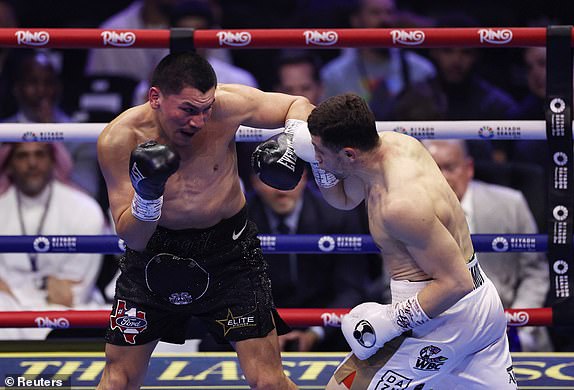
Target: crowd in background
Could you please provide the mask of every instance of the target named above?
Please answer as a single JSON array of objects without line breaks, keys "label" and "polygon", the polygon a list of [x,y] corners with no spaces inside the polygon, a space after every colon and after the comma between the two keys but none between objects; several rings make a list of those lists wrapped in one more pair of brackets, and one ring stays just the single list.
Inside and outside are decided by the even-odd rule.
[{"label": "crowd in background", "polygon": [[[449,120],[544,119],[545,69],[546,52],[544,48],[500,49],[436,48],[425,50],[366,48],[316,50],[257,50],[199,49],[215,68],[219,82],[245,84],[262,89],[306,96],[314,104],[337,93],[355,92],[366,99],[378,120]],[[278,0],[274,1],[188,0],[124,0],[97,2],[60,2],[0,0],[0,27],[67,27],[132,29],[181,27],[201,29],[313,28],[470,27],[543,27],[550,24],[566,24],[574,15],[572,7],[563,10],[559,3],[521,2],[517,1],[468,3],[462,12],[455,1],[434,2],[410,0]],[[164,49],[92,49],[40,50],[0,48],[0,120],[4,122],[108,122],[127,107],[146,102],[151,71],[168,50]],[[546,231],[545,188],[547,173],[547,149],[544,141],[487,142],[475,141],[466,143],[459,164],[472,164],[472,172],[460,168],[466,181],[485,181],[523,191],[509,194],[517,204],[516,222],[500,233],[533,233]],[[285,256],[281,260],[283,268],[271,262],[278,275],[290,275],[288,280],[276,280],[277,294],[300,288],[300,296],[277,297],[278,307],[331,306],[343,303],[349,307],[366,300],[386,301],[385,275],[380,259],[366,258],[355,264],[354,274],[364,272],[360,289],[351,281],[344,264],[336,265],[326,277],[315,266],[307,269],[296,258]],[[304,204],[322,202],[310,184],[299,190],[290,206],[278,212],[291,195],[270,193],[252,176],[248,159],[254,145],[238,144],[240,173],[262,231],[266,233],[343,233],[337,226],[356,227],[355,233],[364,234],[367,230],[364,211],[360,209],[346,216],[333,216],[324,204],[312,208],[320,215],[331,215],[333,221],[321,217],[322,224],[297,225]],[[508,279],[501,277],[500,284],[507,287],[506,307],[544,306],[548,284],[537,284],[538,292],[526,287],[544,273],[546,258],[531,256],[509,264]],[[103,217],[108,215],[106,191],[97,165],[95,143],[65,144],[74,165],[69,177],[70,182],[99,202]],[[89,276],[109,300],[109,284],[115,272],[115,257],[105,256],[98,280]],[[329,336],[321,333],[308,337],[313,329],[302,329],[299,334],[299,350],[309,350]],[[330,291],[322,298],[312,289],[305,297],[302,283],[309,284],[309,275],[316,278],[329,277],[331,283],[317,285]],[[569,342],[552,347],[549,342],[542,346],[523,338],[522,349],[567,350]],[[336,288],[344,288],[351,301],[340,300]],[[278,223],[284,219],[289,222],[282,232]],[[528,263],[533,273],[519,272]],[[520,294],[534,294],[534,299],[522,299]],[[504,276],[495,265],[492,272]],[[475,226],[474,232],[489,233]]]}]

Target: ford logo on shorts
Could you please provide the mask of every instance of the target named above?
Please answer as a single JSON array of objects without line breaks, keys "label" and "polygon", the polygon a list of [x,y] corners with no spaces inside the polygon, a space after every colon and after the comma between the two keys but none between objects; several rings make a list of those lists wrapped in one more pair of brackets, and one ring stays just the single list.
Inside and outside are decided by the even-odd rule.
[{"label": "ford logo on shorts", "polygon": [[141,328],[147,326],[147,321],[144,319],[136,317],[130,316],[123,316],[116,319],[116,322],[119,326],[127,328]]}]

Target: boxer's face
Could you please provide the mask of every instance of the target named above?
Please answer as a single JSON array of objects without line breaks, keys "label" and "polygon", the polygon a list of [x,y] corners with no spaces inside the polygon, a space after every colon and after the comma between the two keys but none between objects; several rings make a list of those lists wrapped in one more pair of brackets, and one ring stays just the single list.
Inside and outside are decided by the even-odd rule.
[{"label": "boxer's face", "polygon": [[150,88],[150,103],[153,108],[157,109],[159,122],[162,128],[170,140],[176,144],[188,144],[192,137],[203,128],[211,116],[213,105],[215,101],[215,87],[204,93],[194,88],[190,87],[183,88],[180,93],[167,95],[162,93],[157,87]]},{"label": "boxer's face", "polygon": [[337,178],[341,178],[345,177],[345,166],[346,161],[343,150],[336,151],[323,144],[320,137],[312,135],[312,141],[315,151],[315,160],[319,163],[319,167],[334,174]]},{"label": "boxer's face", "polygon": [[36,196],[44,189],[52,178],[53,168],[53,157],[50,145],[42,143],[21,143],[16,145],[7,167],[7,172],[15,186],[23,193],[29,196]]}]

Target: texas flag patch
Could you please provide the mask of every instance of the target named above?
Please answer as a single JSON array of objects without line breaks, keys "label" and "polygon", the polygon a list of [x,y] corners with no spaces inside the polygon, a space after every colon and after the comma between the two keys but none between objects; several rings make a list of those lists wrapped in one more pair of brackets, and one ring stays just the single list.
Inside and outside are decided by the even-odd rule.
[{"label": "texas flag patch", "polygon": [[138,310],[134,307],[128,310],[126,307],[126,302],[122,300],[118,300],[118,303],[114,313],[110,316],[111,328],[113,330],[119,329],[127,343],[131,344],[135,344],[135,337],[147,328],[146,313],[143,311]]}]

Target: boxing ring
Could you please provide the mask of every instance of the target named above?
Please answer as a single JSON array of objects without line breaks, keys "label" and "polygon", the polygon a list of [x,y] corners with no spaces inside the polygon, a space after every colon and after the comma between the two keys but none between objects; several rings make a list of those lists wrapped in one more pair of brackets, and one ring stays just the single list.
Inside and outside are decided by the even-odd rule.
[{"label": "boxing ring", "polygon": [[[377,122],[377,130],[401,132],[420,139],[545,140],[549,143],[554,180],[548,185],[549,199],[548,215],[549,229],[548,234],[474,234],[471,239],[477,252],[547,252],[548,256],[552,291],[557,303],[551,307],[511,309],[505,311],[509,326],[573,326],[574,314],[563,309],[562,302],[571,296],[573,285],[573,223],[574,211],[572,131],[572,61],[571,50],[574,34],[570,26],[550,26],[546,28],[432,28],[410,29],[310,29],[210,30],[175,29],[169,30],[34,29],[0,29],[0,47],[27,48],[167,48],[174,50],[201,48],[300,48],[327,49],[349,47],[397,47],[408,48],[457,47],[494,48],[544,46],[548,48],[546,121],[459,121]],[[154,353],[144,388],[231,389],[247,388],[234,354],[226,353]],[[59,379],[62,385],[77,389],[94,388],[104,367],[104,352],[0,352],[0,373],[9,387],[8,378],[24,375],[28,378]],[[515,375],[521,389],[574,389],[574,353],[513,353]],[[43,236],[0,236],[0,252],[37,253],[122,253],[125,249],[124,243],[116,236]],[[264,253],[380,253],[369,235],[260,235]],[[95,141],[106,123],[44,123],[32,124],[10,123],[0,125],[0,142],[16,142]],[[20,327],[65,329],[70,328],[105,328],[109,320],[109,311],[54,311],[0,312],[0,328]],[[301,389],[322,389],[345,353],[283,353],[283,367]],[[278,310],[291,326],[340,326],[341,319],[350,309],[300,308]],[[256,129],[240,126],[235,137],[238,142],[261,142],[283,130]]]}]

